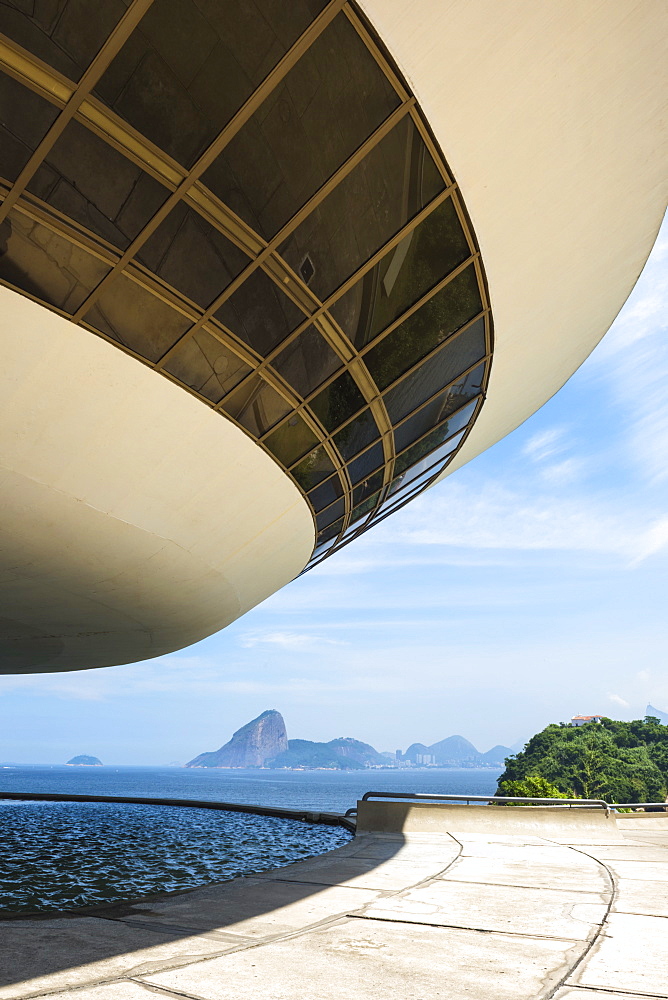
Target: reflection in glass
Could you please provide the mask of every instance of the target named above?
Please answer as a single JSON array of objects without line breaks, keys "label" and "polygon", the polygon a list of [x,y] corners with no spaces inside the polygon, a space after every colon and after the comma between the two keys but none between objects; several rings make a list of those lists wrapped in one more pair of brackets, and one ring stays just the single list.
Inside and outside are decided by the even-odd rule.
[{"label": "reflection in glass", "polygon": [[290,404],[259,376],[255,375],[223,402],[222,409],[258,438],[267,432],[291,410]]},{"label": "reflection in glass", "polygon": [[481,311],[482,305],[474,266],[470,265],[430,299],[423,306],[383,339],[364,356],[365,362],[379,388],[383,390]]},{"label": "reflection in glass", "polygon": [[281,228],[398,105],[398,96],[346,16],[341,12],[314,42],[204,174],[204,183],[254,229],[269,240]]},{"label": "reflection in glass", "polygon": [[456,411],[468,401],[480,393],[484,371],[484,363],[444,391],[395,429],[395,445],[398,452],[419,438],[426,432]]},{"label": "reflection in glass", "polygon": [[29,191],[56,209],[119,249],[125,250],[168,197],[167,189],[81,124],[71,120],[28,184]]},{"label": "reflection in glass", "polygon": [[205,330],[200,330],[180,344],[164,366],[167,371],[214,403],[218,403],[226,393],[230,392],[252,369],[217,339]]},{"label": "reflection in glass", "polygon": [[219,321],[263,357],[289,335],[305,318],[303,314],[264,271],[256,269],[218,310],[215,314]]},{"label": "reflection in glass", "polygon": [[320,485],[315,487],[309,494],[309,499],[315,510],[322,510],[341,496],[343,491],[340,479],[338,475],[334,475]]},{"label": "reflection in glass", "polygon": [[68,313],[74,313],[91,291],[109,271],[109,266],[52,231],[17,211],[11,211],[6,219],[0,226],[0,278],[14,286]]},{"label": "reflection in glass", "polygon": [[340,520],[318,532],[316,541],[318,545],[333,538],[339,534],[343,526],[343,521],[341,518]]},{"label": "reflection in glass", "polygon": [[190,320],[124,275],[115,277],[104,289],[92,307],[84,316],[84,322],[121,343],[148,360],[156,362],[176,343],[191,324]]},{"label": "reflection in glass", "polygon": [[429,455],[450,437],[466,426],[474,412],[477,400],[461,409],[450,418],[445,420],[414,445],[401,453],[395,460],[395,475],[405,470],[425,455]]},{"label": "reflection in glass", "polygon": [[343,363],[324,339],[316,328],[309,326],[293,340],[286,347],[272,362],[272,366],[304,399],[331,375],[341,367]]},{"label": "reflection in glass", "polygon": [[309,286],[323,300],[365,262],[407,222],[444,188],[444,183],[418,132],[409,117],[405,117],[327,197],[281,246],[280,253],[296,272],[307,254],[315,267]]},{"label": "reflection in glass", "polygon": [[331,306],[331,313],[358,349],[363,348],[442,279],[467,259],[470,254],[469,245],[458,217],[453,199],[448,197],[355,285]]},{"label": "reflection in glass", "polygon": [[10,181],[16,180],[19,174],[59,113],[58,109],[8,76],[0,73],[0,176]]},{"label": "reflection in glass", "polygon": [[417,461],[409,469],[405,465],[399,475],[394,478],[389,490],[389,495],[407,487],[412,483],[454,451],[462,439],[464,432],[460,432],[448,440],[438,448]]},{"label": "reflection in glass", "polygon": [[334,472],[334,466],[323,445],[319,445],[296,466],[291,471],[292,475],[303,489],[307,492],[328,477]]},{"label": "reflection in glass", "polygon": [[343,516],[345,511],[345,501],[341,498],[321,512],[316,515],[316,524],[319,531],[325,528]]},{"label": "reflection in glass", "polygon": [[376,492],[354,508],[351,514],[350,523],[351,525],[359,521],[363,517],[373,510],[377,503],[379,496],[379,492]]},{"label": "reflection in glass", "polygon": [[334,435],[333,440],[339,452],[346,461],[350,459],[378,438],[379,432],[373,416],[370,410],[366,409],[360,414],[348,423]]},{"label": "reflection in glass", "polygon": [[353,505],[356,506],[366,499],[372,494],[376,494],[383,485],[384,474],[383,469],[365,479],[356,486],[353,491]]},{"label": "reflection in glass", "polygon": [[147,241],[137,255],[139,260],[168,284],[180,291],[199,306],[206,308],[221,293],[249,262],[249,258],[222,234],[191,208],[182,203],[176,206]]},{"label": "reflection in glass", "polygon": [[384,463],[384,454],[382,444],[379,442],[360,455],[348,464],[348,471],[351,481],[354,485],[359,483],[365,479],[373,472],[382,467]]},{"label": "reflection in glass", "polygon": [[317,450],[318,441],[317,437],[299,414],[295,414],[265,439],[264,444],[273,455],[283,464],[288,467],[310,452]]},{"label": "reflection in glass", "polygon": [[310,408],[327,430],[331,432],[335,429],[355,412],[363,407],[365,400],[350,373],[346,371],[317,395],[309,404]]}]

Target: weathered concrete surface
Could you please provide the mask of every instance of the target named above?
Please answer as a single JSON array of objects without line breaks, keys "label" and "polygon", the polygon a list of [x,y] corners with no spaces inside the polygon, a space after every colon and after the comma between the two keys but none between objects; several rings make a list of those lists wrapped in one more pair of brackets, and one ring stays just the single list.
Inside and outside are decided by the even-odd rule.
[{"label": "weathered concrete surface", "polygon": [[324,857],[200,890],[104,911],[104,915],[52,920],[26,920],[0,925],[5,961],[0,1000],[38,996],[52,1000],[149,1000],[158,997],[204,1000],[359,1000],[432,1000],[633,1000],[668,997],[668,832],[645,821],[641,841],[622,836],[606,822],[598,827],[574,821],[569,845],[561,815],[539,819],[544,833],[537,836],[532,816],[524,833],[508,833],[508,823],[515,828],[523,809],[489,809],[497,828],[470,830],[451,827],[452,811],[441,810],[441,830],[360,833],[349,845]]}]

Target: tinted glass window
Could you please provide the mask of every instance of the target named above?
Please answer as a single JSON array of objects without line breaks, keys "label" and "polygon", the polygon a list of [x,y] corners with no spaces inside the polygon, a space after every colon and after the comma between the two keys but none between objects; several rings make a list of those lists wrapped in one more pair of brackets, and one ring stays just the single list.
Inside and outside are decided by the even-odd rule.
[{"label": "tinted glass window", "polygon": [[410,118],[404,118],[330,194],[281,246],[280,252],[295,271],[308,255],[315,269],[308,286],[321,298],[325,298],[369,258],[444,187],[443,181]]},{"label": "tinted glass window", "polygon": [[382,445],[379,443],[370,448],[348,464],[348,470],[351,481],[354,485],[359,483],[368,478],[370,474],[383,466],[384,462],[384,454]]},{"label": "tinted glass window", "polygon": [[338,475],[334,475],[320,485],[316,487],[309,494],[309,499],[315,509],[320,510],[333,503],[336,499],[342,495],[342,486]]},{"label": "tinted glass window", "polygon": [[0,31],[70,79],[76,81],[80,78],[128,7],[130,0],[39,0],[4,0],[0,6]]},{"label": "tinted glass window", "polygon": [[423,457],[433,452],[445,441],[461,429],[465,427],[475,410],[477,403],[473,402],[460,410],[449,419],[440,424],[414,445],[401,453],[395,461],[395,474],[402,472]]},{"label": "tinted glass window", "polygon": [[165,365],[165,370],[172,374],[185,384],[199,392],[212,402],[217,403],[241,381],[251,371],[250,367],[235,355],[223,344],[208,332],[201,330],[180,344]]},{"label": "tinted glass window", "polygon": [[291,409],[290,404],[259,376],[255,375],[238,390],[224,400],[223,409],[254,435],[261,436],[282,419]]},{"label": "tinted glass window", "polygon": [[58,109],[9,77],[0,73],[0,175],[11,182],[15,180],[58,115]]},{"label": "tinted glass window", "polygon": [[[305,491],[309,491],[317,484],[328,478],[334,471],[334,466],[324,447],[320,445],[309,454],[292,470],[292,474]],[[339,490],[341,489],[339,482]]]},{"label": "tinted glass window", "polygon": [[144,245],[138,256],[139,260],[175,288],[202,307],[207,307],[230,283],[250,260],[246,255],[197,213],[183,204],[179,204],[168,216]]},{"label": "tinted glass window", "polygon": [[28,185],[29,191],[119,249],[125,250],[167,198],[169,192],[150,176],[79,123],[72,121],[66,128]]},{"label": "tinted glass window", "polygon": [[364,360],[378,387],[384,389],[481,311],[482,306],[474,266],[469,266],[366,354]]},{"label": "tinted glass window", "polygon": [[257,231],[270,239],[346,159],[352,154],[399,103],[399,99],[375,60],[345,15],[341,13],[316,40],[204,175],[204,183]]},{"label": "tinted glass window", "polygon": [[317,450],[318,440],[310,428],[299,414],[294,414],[274,432],[267,437],[264,443],[276,458],[286,466],[290,466],[308,453]]},{"label": "tinted glass window", "polygon": [[361,482],[353,491],[353,505],[356,506],[373,494],[376,494],[383,485],[384,474],[382,469]]},{"label": "tinted glass window", "polygon": [[435,394],[439,389],[453,381],[464,371],[485,355],[484,325],[481,320],[448,343],[436,354],[405,379],[383,396],[391,421],[396,423],[411,411]]},{"label": "tinted glass window", "polygon": [[84,317],[84,321],[149,360],[156,362],[167,352],[191,325],[191,321],[127,277],[122,275],[114,278],[104,290],[96,302]]},{"label": "tinted glass window", "polygon": [[345,511],[345,501],[341,498],[317,515],[316,522],[318,529],[324,528],[328,525],[342,517]]},{"label": "tinted glass window", "polygon": [[458,218],[453,200],[448,198],[411,232],[351,289],[331,307],[332,314],[357,348],[361,349],[441,280],[470,256],[468,242]]},{"label": "tinted glass window", "polygon": [[216,312],[216,318],[259,354],[264,357],[304,320],[304,314],[293,303],[262,270],[257,269],[244,282],[240,287]]},{"label": "tinted glass window", "polygon": [[308,327],[283,350],[272,362],[272,366],[304,399],[344,364],[314,327]]},{"label": "tinted glass window", "polygon": [[74,313],[91,291],[108,272],[108,266],[49,229],[14,210],[0,226],[0,278],[38,298],[69,313]]},{"label": "tinted glass window", "polygon": [[458,410],[465,403],[480,392],[484,366],[480,366],[463,379],[438,396],[395,429],[395,445],[398,452],[419,438],[431,428],[441,423],[446,417]]},{"label": "tinted glass window", "polygon": [[344,427],[334,435],[334,442],[339,452],[345,460],[349,460],[364,448],[378,438],[379,434],[377,426],[370,410],[368,409],[352,420]]},{"label": "tinted glass window", "polygon": [[364,406],[365,400],[349,372],[345,372],[331,383],[309,403],[310,407],[323,425],[330,432],[334,430],[349,417]]},{"label": "tinted glass window", "polygon": [[305,29],[324,4],[316,0],[291,0],[290,4],[277,4],[271,0],[242,3],[224,3],[208,0],[156,0],[99,82],[96,93],[135,128],[185,166],[191,166]]}]

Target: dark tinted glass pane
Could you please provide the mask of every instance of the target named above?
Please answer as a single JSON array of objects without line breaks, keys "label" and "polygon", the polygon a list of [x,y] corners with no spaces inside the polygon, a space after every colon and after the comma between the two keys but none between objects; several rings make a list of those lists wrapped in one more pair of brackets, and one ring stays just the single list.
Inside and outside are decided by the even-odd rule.
[{"label": "dark tinted glass pane", "polygon": [[0,278],[50,304],[71,313],[75,312],[90,292],[108,272],[108,266],[47,228],[14,211],[0,226]]},{"label": "dark tinted glass pane", "polygon": [[374,59],[345,15],[341,13],[316,40],[204,175],[204,183],[250,225],[269,240],[347,158],[352,154],[399,103],[399,99]]},{"label": "dark tinted glass pane", "polygon": [[11,182],[15,180],[59,113],[58,109],[9,77],[0,74],[0,175]]},{"label": "dark tinted glass pane", "polygon": [[309,326],[281,352],[272,362],[272,366],[302,397],[306,397],[331,375],[341,367],[343,363],[315,328]]},{"label": "dark tinted glass pane", "polygon": [[187,385],[199,392],[214,403],[218,402],[243,379],[252,370],[222,343],[206,331],[200,330],[177,347],[175,352],[165,365],[165,369]]},{"label": "dark tinted glass pane", "polygon": [[[334,471],[334,466],[322,444],[316,448],[293,469],[291,473],[305,491],[309,491],[317,484],[331,475]],[[338,489],[340,493],[341,488],[339,483]]]},{"label": "dark tinted glass pane", "polygon": [[318,442],[315,435],[304,421],[298,414],[294,414],[291,418],[274,431],[264,442],[266,446],[283,465],[289,466],[308,453],[313,451]]},{"label": "dark tinted glass pane", "polygon": [[316,522],[318,530],[320,530],[342,517],[345,511],[345,504],[343,499],[341,498],[321,513],[316,516]]},{"label": "dark tinted glass pane", "polygon": [[396,423],[443,387],[453,381],[464,371],[485,355],[484,322],[481,320],[448,343],[436,354],[391,390],[383,397],[392,423]]},{"label": "dark tinted glass pane", "polygon": [[229,3],[211,0],[156,0],[98,84],[97,94],[141,133],[186,166],[190,166],[209,144],[307,26],[323,5],[320,1],[293,0],[287,5],[270,0],[244,3]]},{"label": "dark tinted glass pane", "polygon": [[410,118],[404,118],[330,194],[283,244],[280,252],[296,271],[308,253],[315,270],[308,286],[321,298],[325,298],[371,256],[443,188],[443,181]]},{"label": "dark tinted glass pane", "polygon": [[379,495],[378,491],[361,503],[351,512],[350,524],[354,524],[367,515],[373,510],[377,503]]},{"label": "dark tinted glass pane", "polygon": [[291,405],[260,377],[256,375],[235,392],[228,397],[223,404],[223,409],[254,435],[261,436],[272,427],[291,410]]},{"label": "dark tinted glass pane", "polygon": [[343,525],[343,520],[341,519],[318,533],[317,538],[317,544],[319,545],[337,536],[341,530]]},{"label": "dark tinted glass pane", "polygon": [[325,482],[318,486],[309,493],[309,499],[315,510],[321,510],[326,507],[343,494],[341,483],[338,475],[334,475]]},{"label": "dark tinted glass pane", "polygon": [[350,459],[368,445],[378,438],[379,434],[377,426],[370,410],[368,409],[352,420],[334,436],[333,440],[339,452],[346,461]]},{"label": "dark tinted glass pane", "polygon": [[417,461],[433,452],[445,441],[465,426],[473,415],[477,403],[473,402],[460,410],[450,419],[446,420],[415,444],[400,454],[397,458],[395,464],[395,474],[402,472]]},{"label": "dark tinted glass pane", "polygon": [[395,429],[395,447],[399,452],[422,436],[427,431],[438,424],[479,392],[484,369],[483,365],[477,368],[462,380],[441,394]]},{"label": "dark tinted glass pane", "polygon": [[79,123],[70,122],[28,185],[29,191],[69,217],[121,249],[125,249],[168,197],[168,191],[151,177]]},{"label": "dark tinted glass pane", "polygon": [[463,435],[461,430],[458,434],[451,436],[439,445],[432,442],[430,447],[426,450],[425,439],[402,454],[395,463],[395,478],[405,472],[407,477],[414,478],[435,464],[439,463],[457,447]]},{"label": "dark tinted glass pane", "polygon": [[0,31],[48,64],[72,80],[78,80],[97,53],[129,5],[128,0],[41,0],[4,0],[0,6]]},{"label": "dark tinted glass pane", "polygon": [[356,486],[353,492],[353,505],[356,506],[366,499],[372,494],[376,494],[383,484],[383,471],[380,470]]},{"label": "dark tinted glass pane", "polygon": [[352,288],[330,308],[331,313],[357,347],[362,348],[442,279],[470,256],[470,251],[452,199],[448,198],[431,213],[419,226],[410,233]]},{"label": "dark tinted glass pane", "polygon": [[230,283],[250,260],[246,255],[197,213],[183,204],[179,204],[168,216],[146,243],[138,255],[138,259],[167,282],[202,307],[207,307]]},{"label": "dark tinted glass pane", "polygon": [[261,355],[265,356],[305,319],[304,314],[285,296],[274,282],[260,269],[253,272],[233,295],[217,310],[216,315],[220,322]]},{"label": "dark tinted glass pane", "polygon": [[329,385],[310,402],[310,407],[323,425],[330,432],[334,430],[345,420],[364,406],[365,400],[351,375],[346,371]]},{"label": "dark tinted glass pane", "polygon": [[84,317],[84,321],[149,360],[156,362],[165,354],[191,325],[191,321],[127,277],[119,276],[109,283],[96,302]]},{"label": "dark tinted glass pane", "polygon": [[384,455],[382,445],[378,443],[348,464],[348,471],[351,481],[354,485],[366,479],[373,472],[380,468],[384,465]]},{"label": "dark tinted glass pane", "polygon": [[469,266],[364,356],[364,361],[379,388],[383,390],[432,350],[454,333],[458,329],[480,312],[482,307],[474,266]]}]

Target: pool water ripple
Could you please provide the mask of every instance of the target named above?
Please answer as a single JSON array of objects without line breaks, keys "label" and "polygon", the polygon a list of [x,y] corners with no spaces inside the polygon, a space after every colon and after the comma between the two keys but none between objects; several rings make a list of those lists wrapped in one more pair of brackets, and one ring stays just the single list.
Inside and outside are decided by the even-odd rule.
[{"label": "pool water ripple", "polygon": [[194,808],[129,804],[21,801],[0,801],[0,911],[6,914],[59,910],[124,901],[146,895],[187,889],[287,864],[329,851],[349,841],[351,835],[342,828],[308,824],[297,820]]}]

